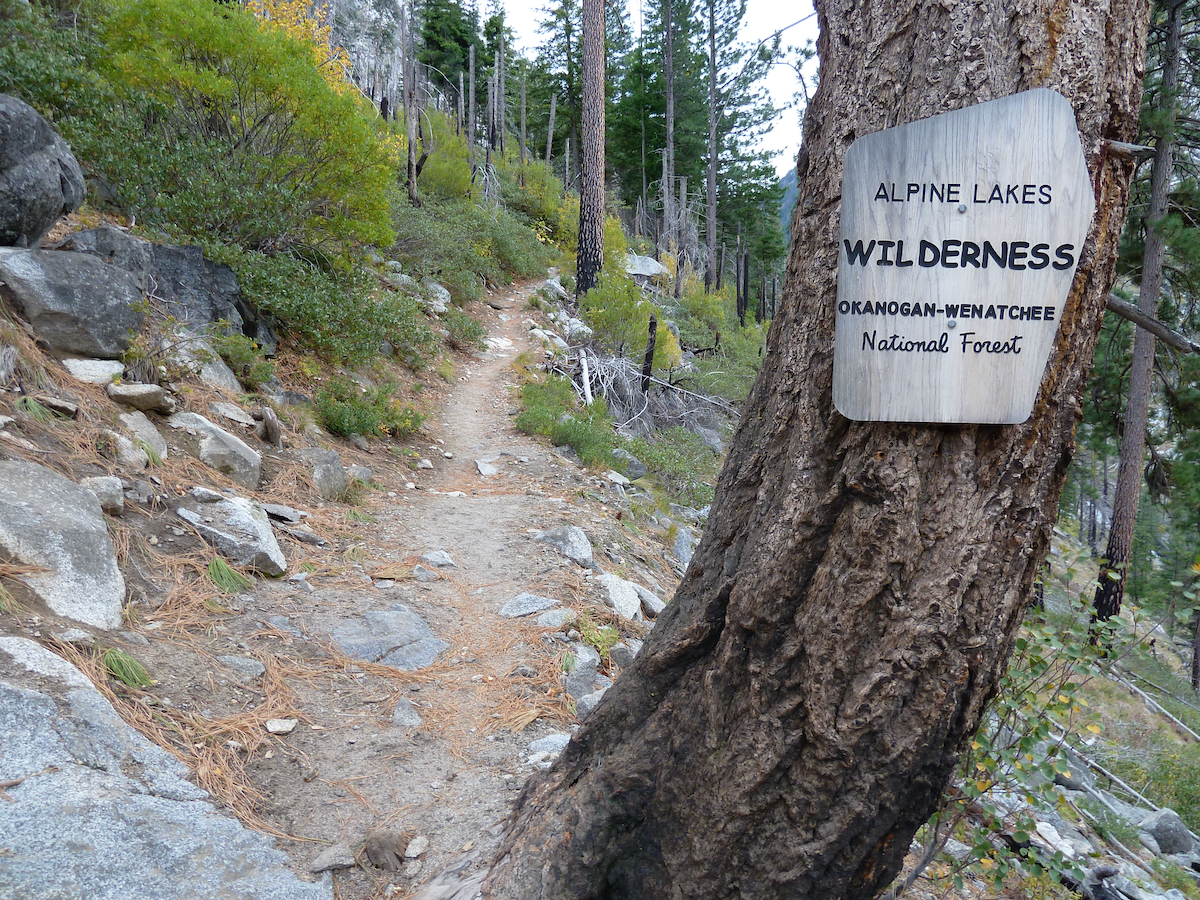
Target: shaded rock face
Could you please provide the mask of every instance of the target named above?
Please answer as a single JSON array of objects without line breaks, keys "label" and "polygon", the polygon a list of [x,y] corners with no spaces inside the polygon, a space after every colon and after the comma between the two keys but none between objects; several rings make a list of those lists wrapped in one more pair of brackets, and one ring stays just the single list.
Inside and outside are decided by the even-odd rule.
[{"label": "shaded rock face", "polygon": [[222,498],[212,502],[203,503],[199,512],[182,506],[177,510],[177,514],[196,528],[202,536],[225,556],[234,562],[270,576],[280,576],[286,571],[286,561],[275,538],[266,512],[256,504],[244,498]]},{"label": "shaded rock face", "polygon": [[20,563],[46,570],[19,576],[55,613],[97,628],[114,629],[120,627],[125,588],[99,501],[94,493],[41,466],[28,462],[0,461],[0,551]]},{"label": "shaded rock face", "polygon": [[110,225],[74,233],[55,245],[55,249],[73,251],[93,256],[133,275],[143,290],[164,301],[168,312],[181,324],[202,330],[218,322],[226,322],[232,330],[258,341],[270,353],[274,352],[277,340],[268,322],[244,299],[234,271],[228,266],[205,259],[201,247],[151,243]]},{"label": "shaded rock face", "polygon": [[60,217],[76,209],[85,200],[86,188],[83,174],[68,145],[33,107],[12,96],[0,94],[0,245],[38,247],[42,238]]},{"label": "shaded rock face", "polygon": [[257,488],[261,473],[261,455],[239,438],[225,431],[200,415],[192,413],[176,413],[168,419],[168,423],[186,449],[206,464],[224,473],[237,483],[250,489]]},{"label": "shaded rock face", "polygon": [[128,273],[84,255],[45,250],[9,250],[0,251],[0,295],[14,304],[51,348],[64,354],[116,360],[131,344],[143,323],[142,293],[135,278]]},{"label": "shaded rock face", "polygon": [[0,897],[85,897],[98,900],[138,897],[177,900],[198,897],[221,897],[230,900],[330,900],[329,882],[305,883],[286,868],[286,858],[268,836],[245,829],[237,820],[216,810],[205,792],[187,781],[187,767],[129,727],[79,670],[30,639],[0,636],[0,734],[4,734],[4,752],[0,754],[0,780],[25,779],[6,789],[13,802],[0,802],[0,834],[4,834],[5,856],[0,871]]}]

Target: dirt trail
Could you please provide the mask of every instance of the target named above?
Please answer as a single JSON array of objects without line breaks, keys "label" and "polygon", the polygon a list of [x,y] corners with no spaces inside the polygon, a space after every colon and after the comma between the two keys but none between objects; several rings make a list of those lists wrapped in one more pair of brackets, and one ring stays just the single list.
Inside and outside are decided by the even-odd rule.
[{"label": "dirt trail", "polygon": [[[558,682],[566,644],[530,619],[504,620],[497,612],[513,595],[529,590],[582,610],[589,589],[582,569],[531,537],[532,532],[566,524],[578,524],[589,534],[601,564],[629,563],[642,581],[669,592],[674,578],[661,556],[663,539],[637,537],[618,522],[610,486],[538,441],[515,431],[514,359],[523,351],[544,352],[528,332],[533,313],[526,304],[532,288],[523,287],[489,298],[498,309],[480,306],[492,346],[460,367],[448,398],[426,424],[414,449],[434,464],[433,470],[381,466],[375,479],[387,492],[369,495],[362,507],[375,521],[361,523],[327,579],[319,569],[308,578],[311,593],[287,584],[261,587],[233,637],[240,648],[281,658],[302,722],[269,753],[249,761],[246,771],[267,796],[267,821],[282,832],[308,840],[284,841],[301,871],[324,844],[349,843],[354,849],[372,829],[385,828],[429,838],[429,851],[391,874],[368,865],[335,871],[336,896],[350,900],[405,895],[448,862],[473,849],[487,828],[504,817],[523,782],[542,760],[528,761],[528,743],[553,732],[569,733],[575,723]],[[398,603],[416,611],[449,646],[430,667],[403,677],[347,664],[335,673],[292,663],[315,656],[339,624]],[[427,584],[404,576],[420,554],[445,549],[456,563]],[[398,727],[390,717],[406,700],[423,721],[419,727]],[[261,628],[262,618],[281,613],[289,617],[285,627]],[[480,476],[476,459],[496,468],[496,474]]]}]

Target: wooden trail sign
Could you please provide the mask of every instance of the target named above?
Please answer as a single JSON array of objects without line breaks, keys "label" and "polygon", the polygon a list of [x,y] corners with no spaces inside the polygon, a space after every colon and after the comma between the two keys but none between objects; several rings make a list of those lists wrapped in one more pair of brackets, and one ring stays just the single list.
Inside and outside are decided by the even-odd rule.
[{"label": "wooden trail sign", "polygon": [[840,413],[854,420],[944,423],[1016,424],[1030,415],[1095,206],[1072,107],[1064,97],[1040,88],[859,138],[846,153],[843,182],[837,296],[833,399]]}]

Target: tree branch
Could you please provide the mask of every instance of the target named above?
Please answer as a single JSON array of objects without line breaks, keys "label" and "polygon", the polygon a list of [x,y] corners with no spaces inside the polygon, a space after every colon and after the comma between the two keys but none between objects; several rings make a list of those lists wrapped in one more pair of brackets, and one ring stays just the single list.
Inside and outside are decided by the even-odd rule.
[{"label": "tree branch", "polygon": [[1128,320],[1159,338],[1170,346],[1182,352],[1200,353],[1200,344],[1172,330],[1160,321],[1140,311],[1136,306],[1111,294],[1107,298],[1107,309]]}]

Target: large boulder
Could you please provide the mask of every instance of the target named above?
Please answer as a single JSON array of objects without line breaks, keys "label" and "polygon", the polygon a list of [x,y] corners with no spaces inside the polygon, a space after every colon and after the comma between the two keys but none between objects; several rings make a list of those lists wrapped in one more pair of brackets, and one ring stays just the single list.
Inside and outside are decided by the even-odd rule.
[{"label": "large boulder", "polygon": [[311,468],[313,485],[322,499],[333,500],[343,496],[349,485],[348,475],[336,451],[317,448],[302,448],[294,454]]},{"label": "large boulder", "polygon": [[54,245],[54,249],[69,250],[91,255],[131,273],[143,288],[164,302],[167,312],[183,325],[202,330],[218,323],[227,323],[231,331],[239,332],[257,341],[270,353],[274,352],[277,340],[269,324],[242,295],[235,273],[229,266],[206,259],[200,246],[157,244],[132,236],[118,227],[103,225],[96,228],[75,233]]},{"label": "large boulder", "polygon": [[183,412],[172,415],[168,420],[168,425],[172,428],[187,451],[206,464],[227,475],[235,482],[250,489],[255,489],[260,481],[262,460],[260,454],[239,438],[220,428],[204,417],[194,413]]},{"label": "large boulder", "polygon": [[127,350],[140,330],[144,318],[143,295],[135,278],[128,273],[84,255],[45,250],[8,250],[0,250],[0,295],[14,304],[47,343],[62,354],[114,359]]},{"label": "large boulder", "polygon": [[19,563],[43,570],[18,577],[55,613],[97,628],[114,629],[120,626],[125,590],[99,500],[94,493],[39,465],[21,461],[0,461],[0,551]]},{"label": "large boulder", "polygon": [[270,576],[283,575],[286,569],[286,561],[276,540],[267,514],[259,505],[244,498],[226,497],[211,491],[197,488],[192,496],[201,502],[198,510],[181,506],[176,510],[177,514],[191,525],[224,556],[236,563]]},{"label": "large boulder", "polygon": [[42,238],[60,217],[76,209],[87,196],[83,174],[68,145],[33,107],[13,96],[0,94],[0,245],[38,247]]},{"label": "large boulder", "polygon": [[189,782],[186,766],[128,726],[80,671],[33,641],[19,637],[0,637],[0,727],[5,749],[0,755],[0,783],[5,783],[8,803],[0,799],[0,828],[5,850],[0,872],[0,897],[187,900],[198,896],[238,900],[330,900],[330,882],[304,883],[288,870],[286,857],[269,836],[244,828],[234,817],[216,810],[205,792]]}]

